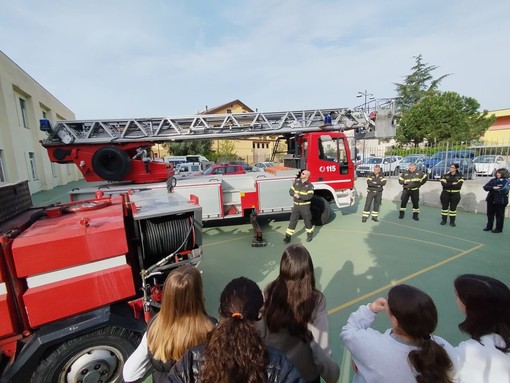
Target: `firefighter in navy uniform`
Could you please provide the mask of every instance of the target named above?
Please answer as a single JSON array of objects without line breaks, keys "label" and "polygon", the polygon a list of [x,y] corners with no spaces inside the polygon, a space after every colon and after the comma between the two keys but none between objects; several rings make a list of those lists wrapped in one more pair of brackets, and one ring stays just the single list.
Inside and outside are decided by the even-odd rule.
[{"label": "firefighter in navy uniform", "polygon": [[[383,187],[386,185],[387,180],[381,174],[381,169],[379,165],[375,165],[372,173],[367,178],[367,184],[368,186],[366,200],[362,217],[362,222],[365,223],[368,219],[371,213],[372,213],[372,221],[378,222],[379,209],[381,204]],[[374,204],[372,212],[370,210],[372,204],[372,200]]]},{"label": "firefighter in navy uniform", "polygon": [[289,194],[293,197],[293,206],[289,223],[284,240],[285,243],[289,243],[293,234],[294,234],[297,223],[300,217],[303,218],[307,235],[306,241],[309,242],[313,239],[313,232],[314,228],[312,224],[312,216],[310,208],[311,206],[311,200],[314,194],[314,189],[313,184],[309,181],[310,171],[306,170],[301,170],[295,180],[293,184],[289,190]]},{"label": "firefighter in navy uniform", "polygon": [[420,211],[419,206],[419,189],[427,180],[427,174],[422,171],[416,169],[416,163],[411,163],[408,168],[408,170],[403,172],[399,178],[399,182],[403,187],[401,198],[401,204],[399,212],[399,218],[403,219],[408,201],[410,197],[413,205],[413,220],[420,221],[418,216]]},{"label": "firefighter in navy uniform", "polygon": [[459,165],[455,163],[450,165],[450,171],[441,177],[442,192],[440,196],[441,206],[441,225],[445,225],[447,222],[448,214],[450,217],[450,226],[455,227],[456,213],[457,206],[461,199],[460,192],[462,186],[464,182],[462,174],[458,171]]}]

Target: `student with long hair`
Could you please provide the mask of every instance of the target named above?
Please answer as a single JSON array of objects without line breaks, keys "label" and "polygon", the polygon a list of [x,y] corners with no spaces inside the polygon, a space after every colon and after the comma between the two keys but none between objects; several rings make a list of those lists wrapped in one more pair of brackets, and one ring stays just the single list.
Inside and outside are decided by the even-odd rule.
[{"label": "student with long hair", "polygon": [[461,382],[478,383],[491,383],[510,382],[510,290],[505,284],[496,279],[486,276],[471,274],[465,274],[456,278],[454,282],[455,292],[459,308],[465,315],[464,321],[459,324],[459,329],[464,333],[469,335],[471,339],[461,343],[456,347],[458,358],[458,374]]},{"label": "student with long hair", "polygon": [[168,276],[163,286],[161,308],[160,312],[150,321],[147,331],[143,336],[140,344],[133,354],[128,359],[123,370],[123,377],[126,382],[132,382],[142,378],[152,368],[153,383],[164,382],[167,374],[174,363],[181,358],[186,350],[205,341],[207,335],[214,327],[213,319],[209,317],[206,312],[204,302],[202,281],[200,273],[194,266],[182,266],[172,271]]},{"label": "student with long hair", "polygon": [[255,282],[244,277],[240,277],[233,280],[226,286],[221,295],[219,312],[220,316],[220,322],[210,334],[205,345],[201,345],[188,350],[184,355],[173,367],[168,376],[168,381],[173,382],[232,383],[304,383],[298,372],[284,354],[273,348],[266,346],[254,324],[259,320],[263,299],[262,292]]},{"label": "student with long hair", "polygon": [[265,291],[265,302],[263,312],[263,320],[259,328],[267,344],[283,351],[300,372],[304,380],[308,382],[319,382],[321,377],[327,382],[337,382],[339,375],[339,369],[337,364],[331,357],[328,339],[328,322],[325,296],[316,288],[313,263],[309,252],[304,246],[297,244],[289,245],[284,251],[280,263],[280,271],[278,277],[268,285]]},{"label": "student with long hair", "polygon": [[[426,383],[452,383],[455,375],[454,365],[452,361],[456,356],[452,346],[443,339],[432,334],[436,328],[438,319],[436,306],[430,296],[417,288],[402,284],[393,287],[389,291],[387,299],[381,297],[368,305],[361,306],[357,311],[351,314],[346,325],[342,329],[340,336],[345,346],[351,353],[356,372],[353,382],[373,383],[378,382],[407,383],[411,382]],[[393,327],[382,334],[370,327],[376,315],[385,310]]]}]

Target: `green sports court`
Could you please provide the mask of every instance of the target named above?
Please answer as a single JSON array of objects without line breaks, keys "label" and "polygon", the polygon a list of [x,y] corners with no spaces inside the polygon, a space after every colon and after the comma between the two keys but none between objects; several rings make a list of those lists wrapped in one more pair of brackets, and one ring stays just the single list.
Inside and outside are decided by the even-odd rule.
[{"label": "green sports court", "polygon": [[[350,382],[352,378],[350,358],[340,342],[338,335],[348,316],[360,305],[369,303],[379,296],[383,296],[393,284],[408,283],[424,290],[435,300],[439,313],[439,325],[436,333],[455,345],[465,338],[456,327],[462,318],[454,299],[452,284],[454,278],[461,273],[477,273],[489,275],[510,284],[510,248],[509,226],[501,235],[482,231],[486,221],[485,215],[458,210],[457,227],[439,225],[441,211],[437,207],[421,206],[420,221],[411,220],[410,205],[405,220],[398,219],[398,200],[383,200],[378,223],[371,221],[362,224],[361,217],[364,202],[362,198],[354,205],[345,209],[333,209],[333,218],[326,226],[316,227],[313,242],[305,242],[306,235],[302,221],[299,222],[291,243],[303,243],[313,256],[317,286],[326,296],[329,315],[330,332],[329,336],[334,358],[339,362],[341,370],[341,383]],[[243,275],[257,282],[262,289],[278,275],[279,261],[286,244],[282,241],[288,222],[289,215],[260,218],[260,224],[267,247],[251,247],[254,232],[250,223],[243,220],[235,222],[206,222],[203,231],[203,260],[199,266],[203,276],[208,313],[216,317],[220,293],[224,287],[231,279]],[[33,196],[35,205],[66,200],[70,186],[57,188],[50,192],[37,193]],[[382,313],[373,324],[376,329],[383,330],[389,327],[389,322]]]}]

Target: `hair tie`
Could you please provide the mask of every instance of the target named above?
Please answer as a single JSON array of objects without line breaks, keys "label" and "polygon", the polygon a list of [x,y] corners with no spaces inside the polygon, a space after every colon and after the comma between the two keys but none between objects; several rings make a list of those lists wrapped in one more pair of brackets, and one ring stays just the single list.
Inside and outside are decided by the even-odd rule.
[{"label": "hair tie", "polygon": [[426,341],[431,340],[431,335],[429,334],[424,336],[423,335],[423,340],[425,340]]},{"label": "hair tie", "polygon": [[244,317],[242,313],[236,313],[238,312],[234,313],[230,316],[233,318],[236,318],[243,319]]}]

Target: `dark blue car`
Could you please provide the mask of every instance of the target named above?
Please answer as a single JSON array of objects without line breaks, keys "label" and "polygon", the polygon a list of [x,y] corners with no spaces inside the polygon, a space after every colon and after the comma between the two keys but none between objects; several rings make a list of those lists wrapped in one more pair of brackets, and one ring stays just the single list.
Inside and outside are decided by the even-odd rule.
[{"label": "dark blue car", "polygon": [[444,174],[448,172],[451,164],[455,163],[459,164],[458,172],[460,172],[465,180],[474,179],[476,176],[475,166],[472,159],[464,158],[451,158],[438,162],[437,164],[428,169],[428,178],[431,180],[435,180],[439,181]]}]

